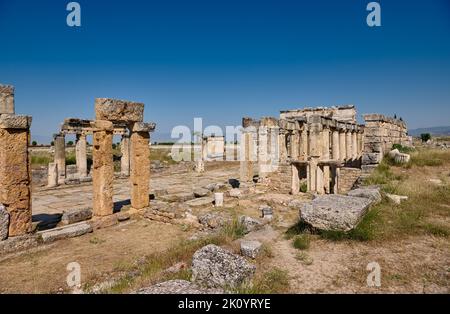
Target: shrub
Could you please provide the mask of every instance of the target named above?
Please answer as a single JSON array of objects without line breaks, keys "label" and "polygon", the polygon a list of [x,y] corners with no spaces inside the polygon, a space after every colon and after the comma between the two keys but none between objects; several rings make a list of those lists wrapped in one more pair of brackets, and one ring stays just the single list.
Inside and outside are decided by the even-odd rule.
[{"label": "shrub", "polygon": [[307,234],[302,234],[295,236],[293,241],[293,245],[296,249],[303,250],[308,249],[310,245],[310,236]]},{"label": "shrub", "polygon": [[36,141],[32,141],[32,146],[37,146],[37,142]]},{"label": "shrub", "polygon": [[305,181],[300,187],[300,192],[305,193],[307,192],[307,184]]},{"label": "shrub", "polygon": [[431,134],[429,133],[424,133],[420,135],[420,137],[423,143],[424,142],[428,142],[426,141],[431,140]]}]

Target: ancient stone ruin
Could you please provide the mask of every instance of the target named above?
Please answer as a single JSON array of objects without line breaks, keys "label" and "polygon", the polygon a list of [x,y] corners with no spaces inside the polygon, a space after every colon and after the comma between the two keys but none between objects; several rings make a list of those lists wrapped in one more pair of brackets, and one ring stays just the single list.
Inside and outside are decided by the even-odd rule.
[{"label": "ancient stone ruin", "polygon": [[300,110],[281,111],[279,119],[267,117],[256,120],[244,117],[240,151],[241,161],[240,177],[242,182],[248,182],[254,179],[254,168],[257,167],[260,181],[265,181],[281,192],[295,194],[299,193],[302,187],[306,187],[306,191],[321,194],[335,194],[348,192],[355,184],[362,174],[362,170],[369,171],[381,161],[383,156],[391,149],[393,144],[411,145],[411,138],[407,136],[406,124],[402,121],[376,114],[365,115],[366,126],[357,123],[355,106],[346,106],[326,108],[308,108]]},{"label": "ancient stone ruin", "polygon": [[14,87],[10,86],[0,85],[0,205],[2,203],[9,217],[8,228],[8,236],[17,236],[31,232],[32,213],[31,200],[31,172],[30,168],[31,164],[28,152],[28,148],[30,140],[30,128],[32,120],[30,116],[15,115],[14,96]]}]

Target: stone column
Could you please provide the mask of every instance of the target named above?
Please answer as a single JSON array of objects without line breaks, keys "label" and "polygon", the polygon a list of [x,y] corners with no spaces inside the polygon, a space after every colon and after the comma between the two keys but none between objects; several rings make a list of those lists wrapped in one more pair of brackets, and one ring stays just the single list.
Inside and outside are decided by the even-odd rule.
[{"label": "stone column", "polygon": [[346,160],[347,162],[352,160],[352,134],[350,130],[347,130],[346,135]]},{"label": "stone column", "polygon": [[58,166],[58,168],[59,180],[63,182],[66,176],[66,165],[65,144],[65,138],[64,134],[55,134],[54,137],[54,161]]},{"label": "stone column", "polygon": [[10,237],[22,235],[31,232],[32,226],[31,182],[31,163],[28,151],[30,136],[31,117],[25,116],[18,116],[11,114],[0,114],[0,203],[4,205],[9,214],[9,222],[8,233]]},{"label": "stone column", "polygon": [[358,155],[358,149],[357,136],[357,132],[355,131],[353,131],[351,137],[352,135],[352,159],[355,160],[357,159]]},{"label": "stone column", "polygon": [[127,177],[130,175],[130,139],[129,135],[125,134],[123,134],[121,140],[120,147],[122,156],[121,159],[121,175]]},{"label": "stone column", "polygon": [[341,130],[339,133],[339,143],[340,161],[343,162],[345,161],[347,157],[346,150],[346,136],[345,131]]},{"label": "stone column", "polygon": [[323,193],[323,173],[318,164],[323,152],[322,145],[322,131],[321,116],[312,116],[308,118],[309,129],[310,131],[309,136],[310,160],[309,165],[310,185],[311,191],[321,194]]},{"label": "stone column", "polygon": [[76,162],[78,175],[81,179],[87,177],[88,173],[87,168],[87,146],[86,135],[84,134],[77,134],[76,137]]},{"label": "stone column", "polygon": [[151,124],[140,122],[134,124],[131,134],[131,157],[132,161],[131,174],[131,182],[132,186],[131,193],[131,206],[136,209],[142,209],[148,207],[150,199],[149,197],[150,193],[150,158],[149,160],[150,152],[150,132],[152,129]]},{"label": "stone column", "polygon": [[268,142],[268,132],[267,127],[261,126],[258,130],[258,163],[259,175],[261,178],[265,178],[270,171],[269,157],[268,150],[269,143]]},{"label": "stone column", "polygon": [[93,212],[94,216],[105,216],[113,214],[113,210],[114,206],[113,201],[113,186],[114,172],[112,147],[113,137],[113,122],[102,120],[97,120],[94,122],[93,143],[93,169],[92,173],[93,187]]},{"label": "stone column", "polygon": [[291,167],[292,178],[291,179],[291,193],[292,195],[296,195],[299,193],[300,187],[299,172],[298,167],[294,164],[292,164]]},{"label": "stone column", "polygon": [[301,133],[300,138],[301,136],[300,147],[300,159],[304,161],[306,161],[308,156],[308,141],[309,143],[308,134],[308,130],[306,129],[306,125],[304,125],[304,127]]},{"label": "stone column", "polygon": [[241,146],[240,155],[240,180],[243,182],[249,182],[253,180],[253,164],[254,158],[253,154],[254,148],[253,137],[253,133],[248,131],[244,130],[241,135],[241,141],[240,148]]},{"label": "stone column", "polygon": [[339,135],[339,131],[335,130],[332,133],[332,159],[335,160],[340,160],[340,150]]},{"label": "stone column", "polygon": [[294,130],[292,135],[291,138],[291,154],[290,154],[292,159],[297,160],[299,159],[300,137],[300,133],[298,130]]},{"label": "stone column", "polygon": [[48,183],[47,187],[56,187],[58,184],[58,168],[56,163],[54,162],[48,164]]},{"label": "stone column", "polygon": [[358,154],[358,158],[360,158],[362,154],[363,148],[363,134],[360,132],[358,132],[357,134],[357,138]]},{"label": "stone column", "polygon": [[[329,160],[330,158],[330,129],[326,128],[324,128],[322,134],[322,150],[323,148],[321,159],[324,160]],[[325,190],[324,192],[329,194],[330,192],[330,167],[328,166],[323,166],[323,183],[321,191],[324,189]]]},{"label": "stone column", "polygon": [[14,95],[14,88],[13,86],[5,85],[1,85],[0,83],[0,114],[15,114]]},{"label": "stone column", "polygon": [[280,161],[284,161],[287,159],[288,153],[287,155],[286,142],[286,131],[282,129],[280,129],[279,132],[279,141],[278,139],[279,147]]}]

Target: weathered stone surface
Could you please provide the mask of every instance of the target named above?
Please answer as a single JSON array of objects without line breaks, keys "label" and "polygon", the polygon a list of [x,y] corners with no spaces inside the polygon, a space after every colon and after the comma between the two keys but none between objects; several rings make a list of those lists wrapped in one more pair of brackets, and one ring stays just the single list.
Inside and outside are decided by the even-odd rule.
[{"label": "weathered stone surface", "polygon": [[137,291],[136,294],[220,294],[224,292],[222,289],[211,289],[200,287],[194,283],[187,281],[177,279],[179,280],[172,280],[160,283],[154,285],[149,287],[143,288]]},{"label": "weathered stone surface", "polygon": [[105,216],[101,217],[94,217],[90,222],[90,223],[95,231],[96,230],[111,227],[118,224],[119,222],[118,217],[115,213],[114,215]]},{"label": "weathered stone surface", "polygon": [[203,286],[217,288],[236,287],[247,282],[254,274],[256,267],[248,262],[243,258],[213,244],[203,247],[194,254],[192,264],[192,281]]},{"label": "weathered stone surface", "polygon": [[32,118],[29,116],[18,115],[10,114],[1,114],[0,117],[0,128],[7,129],[29,129],[31,126]]},{"label": "weathered stone surface", "polygon": [[9,214],[4,206],[0,202],[0,241],[4,240],[8,237],[9,221]]},{"label": "weathered stone surface", "polygon": [[362,157],[362,163],[366,165],[369,164],[377,164],[381,162],[382,158],[382,154],[378,153],[364,153]]},{"label": "weathered stone surface", "polygon": [[214,229],[220,227],[222,227],[230,221],[232,219],[223,217],[220,213],[214,212],[209,212],[199,217],[199,222],[203,225],[210,228]]},{"label": "weathered stone surface", "polygon": [[261,211],[261,218],[268,219],[268,220],[272,220],[273,218],[273,209],[271,207],[267,206],[262,206],[258,209]]},{"label": "weathered stone surface", "polygon": [[36,235],[25,235],[21,236],[11,237],[3,241],[0,241],[0,254],[6,254],[16,252],[38,246],[42,241],[41,236],[34,234]]},{"label": "weathered stone surface", "polygon": [[210,190],[212,192],[216,192],[220,189],[225,187],[225,184],[219,183],[211,183],[207,185],[203,188]]},{"label": "weathered stone surface", "polygon": [[239,217],[239,222],[243,225],[244,231],[245,233],[249,233],[253,231],[257,230],[263,226],[263,225],[260,221],[250,217],[246,216],[243,216]]},{"label": "weathered stone surface", "polygon": [[210,190],[203,188],[197,188],[196,190],[195,188],[193,192],[195,197],[198,198],[204,197],[209,195],[211,192]]},{"label": "weathered stone surface", "polygon": [[143,122],[144,107],[144,103],[138,103],[121,100],[102,98],[95,99],[95,103],[96,119],[101,120],[132,122]]},{"label": "weathered stone surface", "polygon": [[198,198],[191,200],[187,201],[186,204],[192,207],[199,207],[207,205],[211,205],[213,203],[214,199],[213,197],[200,197],[202,198]]},{"label": "weathered stone surface", "polygon": [[315,228],[321,230],[348,231],[355,228],[367,211],[372,203],[370,199],[365,198],[340,195],[336,195],[327,195],[319,196],[310,203],[305,204],[301,207],[300,214],[300,219]]},{"label": "weathered stone surface", "polygon": [[93,229],[91,225],[85,222],[74,224],[45,231],[38,232],[40,234],[44,243],[49,243],[57,240],[75,237],[80,236],[93,231]]},{"label": "weathered stone surface", "polygon": [[132,128],[132,132],[144,132],[149,133],[154,131],[156,127],[156,124],[154,123],[153,123],[138,122],[134,123]]},{"label": "weathered stone surface", "polygon": [[409,154],[400,153],[396,155],[395,155],[394,159],[396,163],[400,164],[404,164],[409,162],[411,157],[410,156]]},{"label": "weathered stone surface", "polygon": [[3,114],[14,114],[15,112],[14,97],[14,87],[9,85],[4,85],[0,84],[0,115]]},{"label": "weathered stone surface", "polygon": [[374,202],[380,202],[382,198],[379,187],[362,187],[364,188],[360,188],[353,190],[350,191],[346,194],[349,196],[366,198],[369,199]]},{"label": "weathered stone surface", "polygon": [[88,220],[92,218],[92,209],[90,208],[81,208],[76,209],[64,210],[61,220],[61,224],[64,225],[72,224]]},{"label": "weathered stone surface", "polygon": [[395,158],[396,155],[401,153],[400,152],[398,149],[394,149],[392,150],[388,153],[389,157],[394,158]]},{"label": "weathered stone surface", "polygon": [[47,187],[54,187],[58,185],[58,167],[57,163],[53,162],[48,164],[48,182]]},{"label": "weathered stone surface", "polygon": [[258,241],[253,241],[245,240],[241,241],[240,246],[241,254],[246,257],[248,257],[254,259],[257,257],[260,252],[262,245],[263,244]]},{"label": "weathered stone surface", "polygon": [[241,193],[240,189],[231,189],[229,192],[229,196],[232,197],[236,198],[240,198],[242,193]]},{"label": "weathered stone surface", "polygon": [[388,199],[396,204],[401,204],[402,201],[407,200],[408,200],[408,196],[403,196],[390,194],[386,194],[386,196]]},{"label": "weathered stone surface", "polygon": [[27,233],[31,231],[32,225],[31,190],[31,176],[30,163],[28,151],[29,135],[29,130],[25,129],[4,129],[0,128],[0,201],[5,207],[9,214],[10,221],[9,226],[9,237],[19,236]]},{"label": "weathered stone surface", "polygon": [[113,214],[113,189],[114,171],[112,147],[113,133],[112,131],[95,131],[93,137],[93,163],[92,168],[93,176],[93,214],[96,216],[105,216]]},{"label": "weathered stone surface", "polygon": [[183,193],[170,194],[161,196],[160,199],[169,202],[186,202],[195,198],[194,194],[190,192],[181,192]]},{"label": "weathered stone surface", "polygon": [[149,206],[150,196],[150,150],[149,146],[150,140],[150,134],[147,132],[133,132],[131,136],[131,182],[132,186],[131,193],[131,206],[136,209],[142,209]]}]

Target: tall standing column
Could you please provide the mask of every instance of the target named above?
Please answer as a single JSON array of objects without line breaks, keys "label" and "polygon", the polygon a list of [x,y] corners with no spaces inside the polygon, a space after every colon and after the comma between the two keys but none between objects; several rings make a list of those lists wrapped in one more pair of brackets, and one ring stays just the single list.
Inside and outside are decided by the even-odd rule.
[{"label": "tall standing column", "polygon": [[77,171],[80,178],[88,177],[87,176],[88,172],[87,171],[87,146],[86,135],[84,134],[77,134],[76,137],[76,159]]},{"label": "tall standing column", "polygon": [[128,134],[123,134],[121,140],[120,146],[122,158],[121,156],[121,175],[124,176],[128,177],[130,174],[130,138]]},{"label": "tall standing column", "polygon": [[114,171],[112,146],[113,138],[113,126],[112,122],[103,120],[95,120],[95,129],[93,135],[93,169],[92,173],[93,187],[93,214],[96,216],[105,216],[113,214],[113,187]]},{"label": "tall standing column", "polygon": [[[326,128],[324,128],[322,132],[322,154],[321,158],[324,160],[329,160],[330,158],[330,129]],[[323,166],[323,189],[321,189],[321,192],[324,188],[325,193],[330,193],[330,167],[328,166]]]},{"label": "tall standing column", "polygon": [[353,160],[357,160],[358,156],[358,148],[357,137],[357,133],[358,132],[354,131],[351,133],[352,139],[352,158]]},{"label": "tall standing column", "polygon": [[292,159],[297,160],[299,159],[299,151],[300,137],[300,133],[298,130],[294,130],[292,135],[291,138],[291,152],[290,154]]},{"label": "tall standing column", "polygon": [[265,178],[270,171],[268,148],[269,145],[268,140],[268,132],[267,127],[261,126],[260,126],[258,130],[258,163],[259,175],[261,178]]},{"label": "tall standing column", "polygon": [[333,131],[332,132],[332,159],[335,160],[340,160],[340,150],[339,135],[339,131],[335,130]]},{"label": "tall standing column", "polygon": [[310,158],[309,165],[310,187],[311,191],[321,194],[323,193],[323,173],[321,169],[318,165],[318,163],[322,154],[322,131],[321,116],[312,116],[308,118],[309,130],[310,130],[309,137],[309,143],[310,151],[309,149]]},{"label": "tall standing column", "polygon": [[151,124],[140,122],[134,124],[131,134],[131,157],[132,161],[131,174],[131,182],[132,186],[131,193],[131,206],[136,209],[142,209],[149,206],[150,184],[150,138],[150,131],[153,129]]},{"label": "tall standing column", "polygon": [[30,138],[31,117],[25,116],[18,116],[11,114],[0,114],[0,203],[4,205],[9,215],[8,235],[11,237],[22,235],[31,232],[32,223],[31,184],[31,165],[28,149]]},{"label": "tall standing column", "polygon": [[347,157],[346,150],[346,138],[345,131],[341,130],[339,133],[339,147],[340,157],[340,161],[343,162],[345,161]]},{"label": "tall standing column", "polygon": [[65,138],[64,134],[55,134],[54,137],[54,147],[55,151],[54,156],[54,160],[58,167],[59,180],[63,181],[66,177],[66,164],[65,143]]},{"label": "tall standing column", "polygon": [[284,161],[287,159],[287,155],[286,142],[286,131],[280,128],[278,138],[279,136],[278,144],[279,142],[279,146],[278,150],[279,150],[280,161]]},{"label": "tall standing column", "polygon": [[301,139],[300,144],[300,159],[304,161],[306,161],[308,156],[308,141],[309,143],[308,135],[308,131],[306,127],[306,125],[304,125],[300,135]]},{"label": "tall standing column", "polygon": [[352,135],[350,130],[347,130],[346,135],[346,160],[347,162],[352,160]]},{"label": "tall standing column", "polygon": [[253,167],[254,155],[253,157],[254,147],[253,138],[254,136],[252,132],[245,130],[241,133],[240,156],[240,178],[242,182],[249,182],[253,180]]}]

